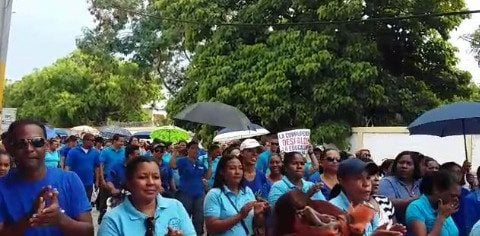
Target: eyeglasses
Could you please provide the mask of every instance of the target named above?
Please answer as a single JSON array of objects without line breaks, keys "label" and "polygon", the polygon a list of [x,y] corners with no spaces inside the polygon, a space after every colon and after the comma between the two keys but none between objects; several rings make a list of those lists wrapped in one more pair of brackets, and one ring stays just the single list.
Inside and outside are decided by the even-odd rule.
[{"label": "eyeglasses", "polygon": [[155,221],[154,217],[149,217],[145,220],[146,230],[147,228],[146,233],[145,235],[148,236],[154,236],[155,234]]},{"label": "eyeglasses", "polygon": [[278,146],[280,144],[277,142],[273,142],[269,144],[274,145]]},{"label": "eyeglasses", "polygon": [[333,161],[340,162],[340,159],[337,158],[327,157],[324,159],[329,162],[335,162]]},{"label": "eyeglasses", "polygon": [[13,147],[17,149],[22,149],[27,148],[30,143],[34,148],[39,148],[45,145],[45,139],[41,137],[33,137],[35,138],[27,139],[22,139],[15,141],[13,141],[9,144]]}]

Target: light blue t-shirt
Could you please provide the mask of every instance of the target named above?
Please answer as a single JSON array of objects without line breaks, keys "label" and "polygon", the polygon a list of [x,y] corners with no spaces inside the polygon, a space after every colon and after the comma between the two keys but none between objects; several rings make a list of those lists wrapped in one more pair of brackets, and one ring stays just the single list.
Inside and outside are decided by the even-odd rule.
[{"label": "light blue t-shirt", "polygon": [[476,222],[472,228],[471,232],[470,232],[469,236],[476,236],[480,235],[480,221],[479,221],[477,222]]},{"label": "light blue t-shirt", "polygon": [[[343,191],[338,196],[330,200],[329,202],[342,210],[342,211],[347,212],[350,208],[351,204],[348,198]],[[373,219],[367,226],[366,225],[364,236],[368,236],[372,235],[375,230],[379,227],[380,217],[376,212]]]},{"label": "light blue t-shirt", "polygon": [[167,163],[170,163],[170,161],[172,157],[172,156],[169,152],[165,152],[163,155],[162,160]]},{"label": "light blue t-shirt", "polygon": [[[297,188],[294,184],[290,182],[286,176],[283,176],[282,180],[275,182],[272,186],[269,193],[268,200],[270,207],[274,208],[277,201],[282,195],[288,192]],[[307,181],[302,178],[301,180],[303,184],[302,191],[302,192],[306,193],[309,189],[315,185],[314,183]],[[320,190],[311,197],[312,200],[326,200],[326,199],[321,192]]]},{"label": "light blue t-shirt", "polygon": [[258,159],[256,165],[256,169],[262,172],[263,173],[268,174],[267,171],[269,167],[269,164],[272,153],[270,150],[265,150],[267,151],[263,151],[258,157]]},{"label": "light blue t-shirt", "polygon": [[[422,223],[426,226],[427,233],[431,232],[435,224],[437,216],[436,212],[431,205],[427,196],[425,195],[421,195],[420,198],[410,203],[406,211],[406,220],[407,226],[409,228],[414,221],[418,221]],[[453,217],[448,217],[444,222],[441,233],[441,236],[459,236],[459,231],[452,218]]]},{"label": "light blue t-shirt", "polygon": [[56,151],[56,150],[52,152],[48,151],[45,154],[45,164],[47,167],[54,168],[58,168],[61,159],[60,156],[59,151]]},{"label": "light blue t-shirt", "polygon": [[[110,211],[103,217],[101,225],[99,227],[98,236],[138,235],[145,235],[147,229],[145,223],[148,216],[136,209],[127,197],[121,204]],[[183,205],[177,199],[164,198],[159,194],[157,197],[157,205],[154,218],[155,218],[155,233],[159,236],[167,235],[169,227],[176,230],[180,230],[185,236],[197,236],[191,220]]]},{"label": "light blue t-shirt", "polygon": [[[207,194],[205,198],[204,207],[204,217],[213,217],[224,220],[237,215],[243,206],[250,202],[255,201],[255,196],[250,188],[246,187],[240,190],[238,194],[236,194],[231,191],[224,185],[224,191],[218,188],[214,188],[210,190]],[[245,230],[240,222],[239,222],[230,229],[222,233],[216,234],[212,234],[210,235],[227,236],[240,236],[247,235]],[[246,218],[243,219],[249,231],[249,235],[253,235],[253,218],[254,214],[252,209]],[[232,204],[233,203],[238,210],[237,211]],[[228,196],[232,202],[230,203]]]}]

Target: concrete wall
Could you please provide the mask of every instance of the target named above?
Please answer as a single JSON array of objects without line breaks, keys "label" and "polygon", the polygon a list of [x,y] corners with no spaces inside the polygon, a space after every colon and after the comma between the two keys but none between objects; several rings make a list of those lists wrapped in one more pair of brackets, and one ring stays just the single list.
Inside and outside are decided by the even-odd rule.
[{"label": "concrete wall", "polygon": [[[353,133],[350,139],[351,149],[354,152],[362,148],[366,148],[371,150],[372,156],[376,163],[380,164],[384,159],[393,158],[399,153],[404,150],[417,151],[434,158],[441,163],[450,161],[454,161],[460,164],[465,160],[464,140],[462,136],[441,137],[422,135],[416,135],[410,136],[406,127],[357,127],[352,129]],[[480,165],[480,136],[466,136],[468,159],[471,160],[474,168]]]}]

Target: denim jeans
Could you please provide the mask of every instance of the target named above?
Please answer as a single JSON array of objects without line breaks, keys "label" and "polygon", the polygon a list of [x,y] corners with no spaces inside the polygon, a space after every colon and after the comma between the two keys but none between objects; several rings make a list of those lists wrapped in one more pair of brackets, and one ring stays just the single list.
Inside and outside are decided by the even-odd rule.
[{"label": "denim jeans", "polygon": [[188,213],[192,218],[192,221],[197,235],[203,235],[204,229],[204,200],[205,196],[203,193],[201,196],[194,198],[180,191],[179,191],[177,196],[178,200],[182,203]]}]

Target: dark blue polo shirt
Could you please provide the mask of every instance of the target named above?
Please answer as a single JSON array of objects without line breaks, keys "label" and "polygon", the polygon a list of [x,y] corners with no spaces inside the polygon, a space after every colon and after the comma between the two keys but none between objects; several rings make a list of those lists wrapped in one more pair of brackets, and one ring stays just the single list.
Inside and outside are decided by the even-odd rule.
[{"label": "dark blue polo shirt", "polygon": [[193,198],[199,197],[203,195],[205,190],[202,179],[207,172],[207,168],[197,159],[193,162],[186,157],[181,158],[177,159],[177,166],[179,173],[180,177],[180,181],[179,190],[189,196]]},{"label": "dark blue polo shirt", "polygon": [[70,167],[70,170],[76,173],[80,178],[84,186],[93,186],[94,182],[95,168],[99,166],[100,163],[99,160],[100,153],[96,149],[90,148],[87,153],[80,147],[76,147],[71,149],[68,153],[66,161],[66,166]]}]

